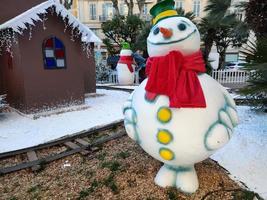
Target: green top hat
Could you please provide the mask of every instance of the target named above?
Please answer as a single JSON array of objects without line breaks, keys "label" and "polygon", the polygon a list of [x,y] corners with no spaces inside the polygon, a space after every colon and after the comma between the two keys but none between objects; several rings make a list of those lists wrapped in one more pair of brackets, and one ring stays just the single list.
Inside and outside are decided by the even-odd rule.
[{"label": "green top hat", "polygon": [[162,0],[156,4],[150,9],[150,13],[153,17],[153,24],[155,24],[162,19],[165,18],[178,15],[177,14],[177,12],[174,7],[175,3],[174,0]]},{"label": "green top hat", "polygon": [[130,44],[127,42],[122,42],[122,49],[128,50],[132,49],[130,47]]}]

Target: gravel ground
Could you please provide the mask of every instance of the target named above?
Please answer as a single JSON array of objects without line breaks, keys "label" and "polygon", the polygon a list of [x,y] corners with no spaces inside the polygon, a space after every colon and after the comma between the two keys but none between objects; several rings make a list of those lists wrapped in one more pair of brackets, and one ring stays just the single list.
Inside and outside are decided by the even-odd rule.
[{"label": "gravel ground", "polygon": [[[161,188],[155,185],[153,180],[157,172],[162,164],[151,157],[147,154],[136,144],[127,137],[109,142],[102,146],[100,151],[96,152],[93,157],[88,158],[80,156],[79,154],[73,155],[46,165],[41,171],[33,173],[29,170],[25,170],[5,175],[0,177],[0,199],[8,200],[23,199],[47,199],[51,200],[56,199],[97,199],[146,200],[158,199],[201,200],[228,200],[232,199],[237,200],[249,199],[253,199],[254,193],[242,190],[236,183],[229,178],[227,172],[211,159],[208,159],[196,165],[196,169],[199,177],[200,187],[197,192],[191,195],[186,195],[173,188]],[[41,155],[46,155],[46,152],[42,152]],[[56,149],[52,149],[53,154]]]}]

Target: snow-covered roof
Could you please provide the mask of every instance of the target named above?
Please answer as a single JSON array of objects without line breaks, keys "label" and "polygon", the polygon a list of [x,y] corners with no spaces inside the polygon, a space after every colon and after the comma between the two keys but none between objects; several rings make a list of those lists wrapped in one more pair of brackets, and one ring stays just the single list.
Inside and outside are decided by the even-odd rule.
[{"label": "snow-covered roof", "polygon": [[95,35],[93,31],[90,30],[87,26],[83,24],[68,11],[63,5],[58,2],[58,0],[48,0],[36,6],[35,6],[30,9],[11,19],[0,25],[0,30],[11,28],[16,32],[20,34],[22,34],[23,30],[27,29],[26,23],[27,25],[27,23],[33,26],[35,25],[34,23],[38,21],[43,21],[43,19],[41,19],[39,15],[41,14],[45,14],[49,11],[47,9],[54,6],[55,8],[55,12],[64,19],[67,19],[68,23],[68,26],[70,26],[74,29],[75,28],[77,28],[82,36],[81,38],[82,42],[90,43],[88,42],[100,43],[102,42],[100,38]]}]

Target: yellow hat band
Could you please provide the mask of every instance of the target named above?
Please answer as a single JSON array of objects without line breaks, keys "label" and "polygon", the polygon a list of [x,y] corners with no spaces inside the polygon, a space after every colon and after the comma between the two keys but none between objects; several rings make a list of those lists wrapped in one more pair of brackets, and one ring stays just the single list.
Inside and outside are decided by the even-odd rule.
[{"label": "yellow hat band", "polygon": [[153,25],[157,23],[160,19],[168,17],[177,15],[178,14],[176,10],[167,10],[163,12],[162,12],[159,14],[152,20],[153,24]]}]

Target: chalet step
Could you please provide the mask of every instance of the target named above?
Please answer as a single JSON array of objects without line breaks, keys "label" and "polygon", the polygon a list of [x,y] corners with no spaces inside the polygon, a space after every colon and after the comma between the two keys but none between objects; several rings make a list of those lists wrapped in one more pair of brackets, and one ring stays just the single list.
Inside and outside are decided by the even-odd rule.
[{"label": "chalet step", "polygon": [[[72,142],[65,142],[64,145],[72,149],[76,149],[81,148],[80,146]],[[81,152],[79,152],[83,155],[85,155],[89,154],[89,151],[85,150],[81,150]]]},{"label": "chalet step", "polygon": [[[38,160],[38,159],[37,155],[35,151],[29,151],[28,153],[27,151],[27,156],[29,161],[34,161]],[[35,165],[31,167],[32,171],[36,171],[40,169],[42,167],[39,165]]]},{"label": "chalet step", "polygon": [[85,146],[89,146],[89,143],[86,141],[82,139],[78,138],[74,140],[76,141],[76,142],[80,144]]}]

